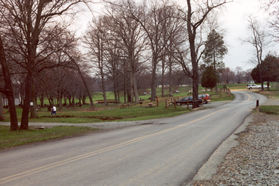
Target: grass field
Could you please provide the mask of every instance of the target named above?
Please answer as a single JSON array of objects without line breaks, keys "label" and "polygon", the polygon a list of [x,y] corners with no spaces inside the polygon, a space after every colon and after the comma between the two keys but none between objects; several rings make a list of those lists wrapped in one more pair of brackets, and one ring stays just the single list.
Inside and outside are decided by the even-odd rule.
[{"label": "grass field", "polygon": [[17,131],[13,131],[13,132],[9,131],[9,127],[4,126],[0,126],[0,150],[25,144],[44,141],[53,139],[70,137],[87,134],[88,133],[96,131],[96,129],[85,127],[67,127],[63,126],[41,129],[32,129],[22,131],[22,130]]}]

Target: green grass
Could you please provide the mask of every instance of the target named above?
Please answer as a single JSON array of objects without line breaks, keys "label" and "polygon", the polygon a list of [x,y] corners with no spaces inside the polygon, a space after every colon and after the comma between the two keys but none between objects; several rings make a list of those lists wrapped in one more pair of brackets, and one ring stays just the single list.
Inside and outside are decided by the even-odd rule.
[{"label": "green grass", "polygon": [[[237,89],[247,89],[247,84],[229,84],[226,86],[232,90]],[[221,86],[220,88],[222,88]]]},{"label": "green grass", "polygon": [[2,150],[8,148],[26,144],[31,143],[44,141],[52,139],[56,139],[60,138],[71,137],[80,135],[92,132],[96,130],[96,129],[85,127],[75,127],[61,126],[43,129],[34,129],[26,130],[10,131],[8,126],[0,126],[0,150]]},{"label": "green grass", "polygon": [[259,107],[259,111],[262,112],[269,114],[272,114],[279,115],[279,106],[277,105],[264,105]]},{"label": "green grass", "polygon": [[236,97],[232,94],[229,95],[223,92],[221,92],[217,94],[215,93],[217,92],[209,92],[209,93],[211,96],[211,101],[230,101],[234,99]]}]

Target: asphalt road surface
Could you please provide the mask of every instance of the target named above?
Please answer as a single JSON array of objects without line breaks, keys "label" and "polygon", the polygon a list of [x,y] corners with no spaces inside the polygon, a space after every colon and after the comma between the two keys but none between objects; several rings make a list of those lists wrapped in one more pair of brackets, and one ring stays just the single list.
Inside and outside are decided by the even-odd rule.
[{"label": "asphalt road surface", "polygon": [[92,134],[85,136],[25,146],[0,152],[0,185],[17,185],[21,186],[26,185],[30,186],[57,185],[61,186],[78,185],[179,185],[190,181],[198,170],[220,144],[225,139],[237,128],[256,105],[256,98],[264,103],[265,97],[249,92],[235,92],[236,99],[229,103],[213,108],[197,111],[176,117],[158,120],[154,122],[136,126]]}]

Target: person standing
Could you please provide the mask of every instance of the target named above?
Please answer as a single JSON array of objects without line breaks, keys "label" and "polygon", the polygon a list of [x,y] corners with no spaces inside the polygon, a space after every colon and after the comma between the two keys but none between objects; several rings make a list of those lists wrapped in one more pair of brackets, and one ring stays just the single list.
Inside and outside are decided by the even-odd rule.
[{"label": "person standing", "polygon": [[51,110],[51,115],[56,115],[56,107],[54,105]]}]

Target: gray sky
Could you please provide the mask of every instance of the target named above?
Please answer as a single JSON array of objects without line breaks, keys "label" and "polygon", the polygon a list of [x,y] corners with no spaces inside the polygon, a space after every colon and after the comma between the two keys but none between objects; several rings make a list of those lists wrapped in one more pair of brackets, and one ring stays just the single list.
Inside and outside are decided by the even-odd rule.
[{"label": "gray sky", "polygon": [[237,66],[241,66],[244,69],[252,68],[256,65],[250,62],[254,57],[254,49],[248,44],[242,41],[248,38],[250,33],[248,30],[248,20],[247,22],[249,16],[254,16],[258,19],[260,23],[266,27],[265,22],[268,15],[265,10],[261,6],[259,0],[234,0],[234,2],[227,5],[219,17],[219,23],[221,27],[225,29],[225,33],[224,38],[229,50],[227,55],[224,60],[226,65],[234,70]]},{"label": "gray sky", "polygon": [[[254,57],[254,51],[252,47],[248,44],[242,41],[249,37],[248,24],[248,20],[247,22],[249,16],[255,16],[262,23],[266,22],[268,16],[265,10],[261,6],[259,0],[234,0],[234,2],[228,4],[222,10],[218,16],[219,20],[219,25],[222,30],[224,30],[224,36],[225,42],[228,48],[228,53],[225,57],[224,61],[226,66],[234,70],[239,66],[244,70],[256,67],[250,62]],[[83,11],[75,22],[75,27],[79,29],[77,31],[78,35],[80,35],[85,32],[89,21],[92,19],[92,15],[87,11]],[[94,8],[93,10],[96,17],[101,14],[104,8],[99,4],[94,4]],[[181,2],[185,4],[186,0],[177,0],[177,2]],[[272,48],[267,49],[272,51]]]}]

